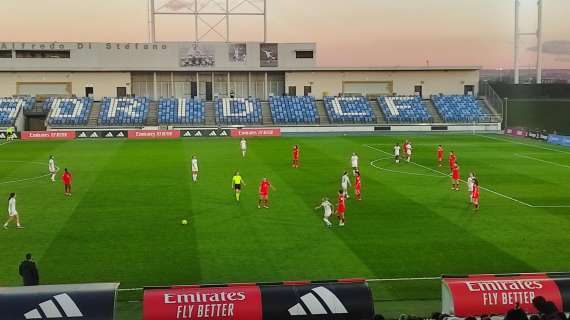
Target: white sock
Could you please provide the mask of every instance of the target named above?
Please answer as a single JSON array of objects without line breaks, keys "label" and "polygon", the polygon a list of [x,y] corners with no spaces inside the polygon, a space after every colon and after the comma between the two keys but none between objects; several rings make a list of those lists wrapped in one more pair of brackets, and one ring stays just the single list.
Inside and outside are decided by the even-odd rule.
[{"label": "white sock", "polygon": [[323,218],[323,220],[326,224],[327,225],[331,225],[332,224],[327,218]]},{"label": "white sock", "polygon": [[192,177],[193,181],[196,182],[197,180],[197,174],[193,174]]},{"label": "white sock", "polygon": [[246,153],[245,151],[242,151],[242,156],[245,157]]}]

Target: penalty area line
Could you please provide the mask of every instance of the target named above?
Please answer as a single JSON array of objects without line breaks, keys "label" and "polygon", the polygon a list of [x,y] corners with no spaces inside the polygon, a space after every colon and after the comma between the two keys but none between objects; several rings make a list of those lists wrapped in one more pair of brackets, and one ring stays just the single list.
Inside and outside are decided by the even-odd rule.
[{"label": "penalty area line", "polygon": [[514,153],[515,156],[522,158],[524,158],[541,162],[565,168],[570,169],[570,166],[558,163],[540,159],[528,156],[522,154]]}]

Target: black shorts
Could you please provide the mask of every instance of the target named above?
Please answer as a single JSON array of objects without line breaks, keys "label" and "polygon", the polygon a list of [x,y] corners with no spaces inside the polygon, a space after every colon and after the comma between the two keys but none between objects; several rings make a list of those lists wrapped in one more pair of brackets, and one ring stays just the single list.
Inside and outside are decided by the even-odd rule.
[{"label": "black shorts", "polygon": [[241,190],[241,184],[235,184],[234,187],[235,190]]}]

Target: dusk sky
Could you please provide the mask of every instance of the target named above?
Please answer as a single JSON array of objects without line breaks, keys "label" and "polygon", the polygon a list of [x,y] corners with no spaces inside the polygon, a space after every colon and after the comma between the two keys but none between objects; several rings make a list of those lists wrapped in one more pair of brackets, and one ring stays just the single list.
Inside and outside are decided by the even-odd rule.
[{"label": "dusk sky", "polygon": [[[427,59],[431,65],[478,65],[492,69],[513,67],[513,49],[514,0],[268,0],[268,42],[317,42],[318,63],[322,66],[414,66],[425,65]],[[147,0],[2,0],[1,41],[120,42],[144,42],[148,40],[147,14]],[[570,0],[544,0],[544,35],[545,47],[544,64],[546,68],[570,68]],[[192,17],[161,17],[157,18],[157,41],[176,41],[193,40],[194,26]],[[262,41],[262,22],[260,18],[247,19],[235,18],[232,25],[231,41]],[[521,32],[532,32],[536,30],[536,0],[522,0],[521,15]],[[536,64],[535,53],[531,51],[537,39],[533,37],[524,37],[521,45],[521,66],[525,67]],[[158,7],[172,0],[156,0]],[[230,0],[231,7],[242,0]],[[213,35],[206,40],[221,41]],[[191,2],[194,0],[173,0],[179,2]],[[250,0],[256,4],[260,0]]]}]

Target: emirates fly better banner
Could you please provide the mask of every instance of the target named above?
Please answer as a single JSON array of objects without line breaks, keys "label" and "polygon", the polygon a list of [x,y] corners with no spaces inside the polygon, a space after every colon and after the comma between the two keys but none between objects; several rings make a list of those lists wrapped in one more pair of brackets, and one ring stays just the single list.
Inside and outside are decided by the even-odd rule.
[{"label": "emirates fly better banner", "polygon": [[373,319],[374,315],[373,301],[370,290],[364,281],[346,283],[340,282],[288,284],[254,285],[205,286],[175,287],[163,289],[146,289],[144,295],[144,320],[168,320],[191,319],[216,320],[279,320],[284,319],[309,320],[360,320]]},{"label": "emirates fly better banner", "polygon": [[519,303],[522,309],[530,313],[538,313],[532,304],[534,297],[543,296],[548,301],[552,301],[560,311],[570,312],[570,274],[564,273],[539,274],[485,275],[473,275],[461,277],[443,277],[442,282],[442,312],[459,317],[478,316],[485,314],[504,314]]}]

